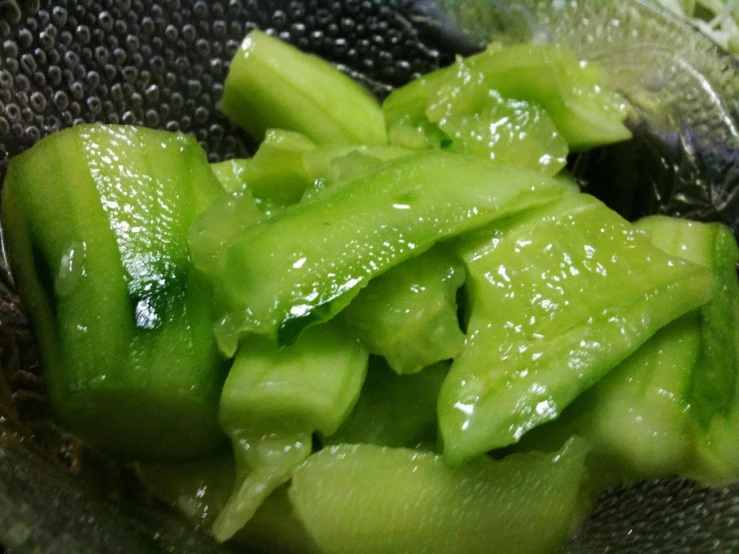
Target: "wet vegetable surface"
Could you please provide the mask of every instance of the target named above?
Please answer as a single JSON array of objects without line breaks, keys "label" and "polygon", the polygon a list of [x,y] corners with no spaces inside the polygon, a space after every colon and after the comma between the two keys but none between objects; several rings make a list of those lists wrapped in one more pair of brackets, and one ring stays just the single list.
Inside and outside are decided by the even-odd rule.
[{"label": "wet vegetable surface", "polygon": [[[441,28],[408,2],[310,1],[230,2],[72,1],[55,3],[33,0],[19,8],[17,2],[0,2],[0,174],[6,159],[31,145],[40,137],[73,123],[76,119],[144,124],[193,132],[215,159],[248,152],[251,144],[214,108],[229,61],[246,30],[254,25],[282,34],[303,48],[345,65],[381,94],[411,77],[451,60],[452,51],[471,53],[477,43],[464,35]],[[3,284],[0,303],[3,373],[9,377],[0,384],[0,433],[3,446],[0,461],[0,542],[20,553],[42,544],[47,552],[98,552],[103,543],[107,551],[167,551],[212,552],[214,548],[188,530],[134,510],[115,508],[76,484],[87,480],[92,488],[126,489],[129,483],[68,440],[61,442],[44,424],[44,399],[23,317],[10,290]],[[631,125],[638,137],[645,136],[643,162],[635,162],[632,171],[650,186],[631,189],[622,204],[650,208],[646,212],[697,214],[706,219],[721,218],[736,227],[736,145],[727,134],[714,141],[695,123],[716,121],[683,97],[675,101],[698,119],[675,122],[673,116]],[[677,480],[615,494],[598,508],[569,550],[586,552],[601,551],[607,546],[671,552],[679,546],[704,551],[739,548],[731,512],[739,504],[737,487],[708,491]],[[543,7],[549,2],[525,2],[534,12],[488,10],[499,19],[479,18],[478,25],[537,32],[537,26],[547,26],[552,36],[593,52],[593,41],[586,40],[611,9],[626,21],[629,13],[592,2],[589,22],[572,26],[573,14],[567,10],[553,16]],[[683,59],[688,64],[699,64],[702,51],[719,60],[712,46],[677,25],[657,19],[649,29],[661,37],[671,36],[682,52],[657,52],[655,59]],[[719,93],[728,122],[736,122],[738,96],[735,63],[726,59],[715,68],[701,66],[697,72]],[[44,464],[28,460],[26,450],[13,437],[34,434],[44,459],[82,472],[72,480],[67,470],[49,473]],[[586,184],[616,160],[606,151],[580,163],[578,173]],[[631,50],[617,58],[633,64],[644,51],[636,40]],[[474,9],[483,2],[439,2],[452,16],[459,5]],[[600,36],[594,54],[607,56],[609,41]],[[703,185],[687,191],[679,187],[696,181],[698,175]],[[663,84],[673,82],[673,76],[659,72]],[[618,36],[619,31],[605,25],[603,33]],[[643,101],[645,113],[655,113],[648,101]],[[58,529],[72,530],[60,540]],[[20,412],[24,424],[12,423]],[[637,502],[645,511],[631,510]]]}]

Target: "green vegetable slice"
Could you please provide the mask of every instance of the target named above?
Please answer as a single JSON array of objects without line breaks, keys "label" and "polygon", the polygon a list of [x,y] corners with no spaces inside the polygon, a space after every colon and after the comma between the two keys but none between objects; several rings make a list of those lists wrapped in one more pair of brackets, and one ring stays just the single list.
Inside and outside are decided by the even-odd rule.
[{"label": "green vegetable slice", "polygon": [[323,553],[386,553],[417,552],[440,553],[456,552],[475,553],[501,552],[532,553],[554,552],[560,547],[568,531],[583,473],[586,448],[582,441],[574,440],[555,454],[517,454],[497,462],[485,456],[458,468],[449,468],[438,455],[411,450],[383,448],[370,445],[344,445],[327,448],[309,458],[294,474],[288,493],[295,512],[309,534]]},{"label": "green vegetable slice", "polygon": [[213,531],[217,539],[222,541],[231,537],[247,523],[270,493],[289,480],[294,469],[311,454],[312,434],[316,430],[326,434],[333,434],[347,417],[357,400],[367,371],[368,354],[354,337],[338,326],[328,324],[311,328],[294,345],[280,349],[262,337],[254,336],[244,341],[224,386],[220,408],[220,424],[231,438],[238,471],[233,493],[213,525]]},{"label": "green vegetable slice", "polygon": [[716,287],[711,273],[702,268],[668,256],[650,244],[648,237],[595,199],[586,195],[572,195],[559,202],[503,222],[462,241],[459,248],[467,264],[472,310],[466,347],[454,362],[440,394],[439,413],[445,460],[456,465],[489,450],[517,442],[527,431],[558,416],[566,406],[628,356],[664,325],[712,299]]},{"label": "green vegetable slice", "polygon": [[[397,90],[388,97],[383,106],[391,143],[407,147],[430,148],[449,146],[457,142],[456,148],[487,157],[491,155],[519,163],[538,159],[536,152],[551,158],[547,163],[537,164],[542,170],[554,173],[563,165],[558,161],[566,152],[552,135],[551,121],[572,150],[581,150],[628,139],[632,136],[623,124],[626,114],[626,103],[607,89],[605,75],[597,66],[580,61],[562,45],[516,45],[503,48],[494,46],[482,53],[423,77]],[[516,137],[518,131],[526,131],[527,137]],[[525,154],[516,150],[521,146],[530,153]]]},{"label": "green vegetable slice", "polygon": [[412,375],[396,375],[381,358],[372,358],[365,382],[357,402],[348,418],[337,432],[323,439],[323,445],[354,444],[374,444],[379,446],[417,448],[435,447],[437,436],[437,419],[436,406],[441,385],[448,372],[450,366],[449,362],[438,363]]},{"label": "green vegetable slice", "polygon": [[400,374],[415,373],[434,363],[453,358],[461,351],[465,337],[459,327],[456,300],[457,291],[465,282],[464,266],[450,253],[438,247],[426,253],[405,262],[370,282],[342,313],[342,317],[372,353],[384,356],[393,370]]},{"label": "green vegetable slice", "polygon": [[191,266],[186,239],[189,225],[220,193],[218,182],[209,167],[205,154],[193,137],[128,126],[83,125],[57,133],[12,160],[4,185],[2,219],[12,269],[32,321],[55,421],[97,447],[124,459],[179,459],[205,454],[224,439],[216,424],[217,403],[226,370],[212,335],[212,296],[210,284]]},{"label": "green vegetable slice", "polygon": [[226,81],[220,108],[256,139],[261,140],[268,129],[284,129],[301,133],[317,144],[386,144],[387,140],[382,111],[376,100],[364,88],[322,59],[302,52],[294,47],[254,29],[244,40],[232,63]]},{"label": "green vegetable slice", "polygon": [[[220,314],[216,334],[223,353],[233,355],[240,336],[255,332],[276,339],[283,344],[292,343],[306,326],[329,319],[346,306],[370,280],[411,257],[421,254],[438,241],[480,226],[498,218],[549,202],[565,194],[566,187],[530,171],[500,167],[469,157],[438,152],[427,152],[402,157],[382,165],[369,174],[344,186],[335,187],[309,201],[286,209],[280,216],[248,229],[230,243],[224,254],[222,270],[214,280]],[[361,219],[356,215],[361,206]]]}]

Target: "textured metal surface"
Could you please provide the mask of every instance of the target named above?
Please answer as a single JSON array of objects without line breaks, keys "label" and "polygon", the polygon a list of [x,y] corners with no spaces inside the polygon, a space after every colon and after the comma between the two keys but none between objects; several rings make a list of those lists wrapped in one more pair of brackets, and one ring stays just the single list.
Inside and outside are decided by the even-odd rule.
[{"label": "textured metal surface", "polygon": [[[471,53],[494,31],[501,36],[565,40],[578,50],[620,71],[625,83],[650,94],[633,97],[665,120],[647,130],[673,129],[666,136],[677,146],[634,170],[656,192],[649,197],[659,200],[647,210],[685,213],[680,185],[704,177],[720,185],[689,191],[709,213],[735,214],[715,209],[720,201],[730,209],[736,206],[736,187],[729,185],[734,165],[732,136],[717,139],[728,152],[725,163],[712,157],[722,150],[702,139],[722,125],[713,115],[724,101],[732,118],[739,114],[736,70],[713,63],[721,57],[710,43],[668,19],[646,17],[638,2],[559,2],[527,0],[513,4],[493,1],[319,0],[0,0],[0,180],[8,159],[50,132],[84,121],[133,123],[194,133],[214,160],[249,154],[253,145],[216,108],[231,57],[247,31],[255,25],[328,59],[381,95],[415,76],[451,61],[454,52]],[[24,317],[10,288],[9,276],[0,274],[0,501],[0,540],[13,552],[214,552],[220,550],[140,495],[131,493],[127,473],[87,453],[83,447],[48,424],[42,382]],[[739,488],[705,489],[683,481],[666,480],[610,493],[567,546],[569,552],[738,552]],[[694,92],[689,101],[674,93],[670,73],[663,71],[677,60],[704,69],[683,76],[677,91]],[[683,154],[688,174],[649,175],[661,160]],[[647,88],[635,71],[652,41],[652,72]],[[718,91],[719,104],[701,105],[701,82]],[[447,19],[441,22],[433,8],[441,8]],[[133,499],[143,503],[145,510],[132,507]],[[631,38],[628,48],[613,48]],[[701,198],[704,190],[720,192]],[[457,23],[472,35],[460,32]]]},{"label": "textured metal surface", "polygon": [[7,160],[46,135],[64,127],[83,122],[125,123],[193,133],[209,153],[212,161],[249,154],[249,140],[216,107],[231,60],[247,31],[257,27],[338,64],[380,94],[452,59],[420,41],[409,17],[407,0],[290,1],[270,0],[181,0],[35,0],[19,3],[17,11],[6,7],[6,16],[19,15],[13,24],[0,20],[0,175]]}]

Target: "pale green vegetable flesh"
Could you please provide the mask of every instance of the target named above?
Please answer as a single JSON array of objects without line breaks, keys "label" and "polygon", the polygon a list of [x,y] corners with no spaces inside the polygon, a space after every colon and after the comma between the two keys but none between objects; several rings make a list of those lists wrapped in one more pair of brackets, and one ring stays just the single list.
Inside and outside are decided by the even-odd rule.
[{"label": "pale green vegetable flesh", "polygon": [[323,439],[323,445],[356,444],[374,444],[379,446],[417,448],[435,447],[437,440],[437,424],[436,403],[442,383],[448,372],[450,364],[446,362],[433,365],[413,375],[397,375],[380,359],[376,358],[371,361],[365,382],[357,402],[348,418],[337,432]]},{"label": "pale green vegetable flesh", "polygon": [[237,475],[232,495],[213,525],[213,533],[220,542],[229,539],[247,523],[267,497],[278,487],[289,480],[294,469],[312,453],[312,432],[333,433],[344,421],[356,402],[367,370],[368,354],[355,337],[331,323],[310,328],[294,345],[279,349],[272,343],[258,336],[243,341],[223,389],[220,408],[220,425],[231,439],[237,467]]},{"label": "pale green vegetable flesh", "polygon": [[229,241],[242,233],[248,228],[264,220],[266,216],[260,211],[251,194],[247,189],[243,191],[223,194],[199,215],[190,226],[187,237],[192,264],[199,270],[208,275],[217,274],[220,269],[221,256]]},{"label": "pale green vegetable flesh", "polygon": [[[623,124],[626,114],[626,104],[606,88],[604,76],[596,66],[582,63],[568,50],[558,45],[520,45],[504,48],[493,48],[423,77],[392,93],[382,105],[391,143],[407,147],[430,148],[449,146],[457,140],[457,148],[489,157],[501,149],[509,160],[530,160],[534,151],[551,158],[540,164],[542,170],[555,172],[562,164],[559,160],[566,152],[552,134],[551,121],[572,150],[581,150],[628,139],[632,136]],[[507,144],[522,146],[529,154],[507,150]],[[516,134],[522,131],[532,135],[517,141]],[[497,125],[507,137],[500,138],[495,131]]]},{"label": "pale green vegetable flesh", "polygon": [[441,248],[435,249],[407,261],[370,282],[342,313],[342,318],[372,353],[384,356],[393,370],[400,374],[416,373],[425,367],[441,361],[453,358],[461,351],[465,337],[459,327],[456,300],[457,290],[464,284],[465,278],[464,266],[451,253]]},{"label": "pale green vegetable flesh", "polygon": [[688,467],[693,450],[694,430],[690,416],[687,398],[689,386],[701,349],[701,328],[699,314],[691,312],[660,330],[635,353],[613,370],[581,398],[575,408],[579,410],[578,433],[587,440],[596,453],[631,479],[645,479],[680,474]]},{"label": "pale green vegetable flesh", "polygon": [[365,378],[368,362],[368,353],[352,334],[334,322],[308,329],[295,344],[280,349],[268,340],[258,336],[250,337],[243,342],[224,386],[220,406],[220,425],[227,431],[245,429],[247,425],[257,429],[268,428],[289,431],[320,431],[326,435],[336,431],[353,407]]},{"label": "pale green vegetable flesh", "polygon": [[302,133],[317,144],[363,144],[378,145],[387,143],[386,133],[381,108],[366,89],[338,71],[323,59],[306,54],[276,38],[255,30],[245,38],[230,67],[220,108],[256,139],[261,141],[268,129],[279,128]]},{"label": "pale green vegetable flesh", "polygon": [[235,431],[230,433],[236,464],[236,475],[233,492],[213,523],[212,531],[217,541],[224,541],[230,539],[249,522],[266,499],[279,487],[288,481],[297,467],[310,456],[312,449],[312,438],[310,433],[282,432],[265,434],[254,431]]},{"label": "pale green vegetable flesh", "polygon": [[695,262],[712,270],[718,285],[715,299],[701,308],[699,315],[701,324],[701,352],[691,376],[687,397],[691,419],[697,423],[694,458],[691,465],[683,474],[707,484],[720,485],[739,479],[739,284],[737,280],[737,263],[739,259],[739,248],[729,229],[721,224],[707,224],[653,215],[637,222],[637,226],[648,231],[654,243],[667,252]]},{"label": "pale green vegetable flesh", "polygon": [[472,311],[464,351],[454,362],[439,397],[439,416],[446,461],[457,465],[489,450],[517,442],[527,431],[558,416],[567,405],[633,352],[660,328],[685,313],[706,303],[714,296],[715,283],[710,271],[667,255],[650,244],[648,237],[592,197],[576,194],[552,205],[518,216],[464,239],[458,247],[467,265]]},{"label": "pale green vegetable flesh", "polygon": [[[157,496],[178,510],[198,527],[208,529],[225,505],[231,493],[235,477],[234,459],[226,454],[188,462],[172,463],[148,463],[136,465],[137,474]],[[311,554],[319,552],[295,516],[287,495],[287,486],[282,486],[269,495],[246,525],[231,539],[231,543],[271,553],[292,553]]]},{"label": "pale green vegetable flesh", "polygon": [[[348,304],[368,281],[409,258],[421,254],[438,241],[481,226],[491,221],[553,200],[565,194],[565,187],[534,172],[501,167],[474,158],[438,152],[426,152],[400,158],[383,165],[369,175],[285,210],[280,216],[248,229],[230,244],[224,254],[223,269],[214,281],[220,310],[216,333],[221,349],[228,355],[234,354],[239,337],[248,333],[260,333],[285,344],[293,342],[306,326],[331,318]],[[362,206],[362,218],[356,218],[356,206]]]},{"label": "pale green vegetable flesh", "polygon": [[701,308],[702,351],[697,370],[693,372],[688,397],[692,416],[705,427],[716,413],[724,413],[736,407],[739,364],[739,344],[736,340],[736,330],[739,326],[739,283],[737,279],[737,264],[739,260],[739,248],[729,228],[721,224],[706,224],[662,216],[653,216],[637,221],[637,227],[648,231],[655,245],[669,254],[689,260],[712,271],[717,281],[716,299]]},{"label": "pale green vegetable flesh", "polygon": [[249,190],[261,211],[269,215],[277,212],[282,208],[299,202],[305,191],[312,183],[312,179],[304,164],[304,156],[316,148],[315,144],[303,135],[290,131],[270,129],[253,158],[245,159],[234,159],[211,165],[225,190],[231,192]]},{"label": "pale green vegetable flesh", "polygon": [[419,552],[445,554],[450,552],[481,553],[497,552],[534,553],[556,552],[568,532],[573,509],[584,471],[585,445],[576,439],[555,454],[534,453],[514,455],[498,462],[484,456],[458,468],[449,468],[438,455],[406,449],[391,449],[368,445],[346,445],[327,448],[309,458],[295,473],[288,493],[296,514],[321,551],[327,554],[351,552],[358,554]]}]

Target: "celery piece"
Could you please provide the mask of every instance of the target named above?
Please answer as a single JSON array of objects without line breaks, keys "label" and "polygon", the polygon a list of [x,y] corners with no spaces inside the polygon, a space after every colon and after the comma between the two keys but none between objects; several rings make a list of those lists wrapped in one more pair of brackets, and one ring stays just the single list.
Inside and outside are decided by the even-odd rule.
[{"label": "celery piece", "polygon": [[188,244],[193,265],[201,271],[209,275],[214,275],[219,271],[222,253],[231,239],[238,236],[248,228],[258,223],[267,217],[259,210],[248,189],[238,192],[224,194],[201,213],[193,222],[188,232]]},{"label": "celery piece", "polygon": [[289,481],[294,470],[311,454],[312,438],[310,433],[297,433],[283,432],[264,434],[242,431],[231,432],[232,441],[236,463],[236,476],[233,492],[212,525],[212,531],[218,542],[230,539],[250,521],[259,508],[276,489]]},{"label": "celery piece", "polygon": [[387,138],[381,108],[369,92],[321,58],[303,53],[294,47],[255,29],[245,38],[230,67],[220,108],[258,141],[263,139],[268,128],[276,128],[299,132],[318,144],[386,144]]},{"label": "celery piece", "polygon": [[567,143],[558,133],[554,123],[545,111],[537,105],[523,100],[502,97],[499,92],[489,87],[484,74],[460,59],[455,66],[455,72],[449,74],[445,82],[431,98],[426,113],[430,121],[434,122],[450,141],[443,147],[451,152],[467,153],[503,164],[534,169],[549,175],[555,175],[565,166],[568,150]]},{"label": "celery piece", "polygon": [[656,334],[577,401],[579,405],[578,434],[588,440],[593,451],[623,472],[632,480],[656,478],[679,474],[687,467],[694,449],[694,428],[689,413],[690,407],[687,398],[690,383],[701,349],[701,328],[699,315],[693,311],[666,326]]},{"label": "celery piece", "polygon": [[484,456],[458,468],[448,468],[439,456],[407,449],[393,449],[367,445],[341,445],[327,448],[309,458],[294,474],[288,494],[296,514],[321,551],[327,554],[351,552],[356,554],[417,552],[436,553],[462,552],[469,553],[509,552],[538,554],[557,551],[567,535],[584,472],[585,444],[576,438],[555,454],[526,453],[513,455],[498,462]]},{"label": "celery piece", "polygon": [[529,429],[556,418],[568,404],[636,350],[664,325],[711,300],[716,286],[712,274],[701,267],[669,256],[652,245],[645,233],[639,231],[596,199],[580,194],[510,219],[461,240],[458,248],[466,261],[472,310],[464,351],[454,362],[440,394],[439,414],[446,461],[457,465],[489,450],[517,442]]},{"label": "celery piece", "polygon": [[250,333],[264,334],[284,344],[292,343],[306,326],[329,319],[345,307],[370,280],[407,259],[427,250],[438,241],[480,226],[498,218],[549,202],[566,194],[566,187],[535,172],[501,167],[469,157],[439,152],[428,152],[405,156],[384,164],[368,175],[304,203],[288,208],[277,217],[247,230],[231,242],[225,252],[221,271],[214,280],[220,317],[215,329],[222,352],[233,356],[240,336]]},{"label": "celery piece", "polygon": [[[186,462],[172,463],[136,463],[136,473],[148,488],[159,498],[178,510],[188,519],[200,528],[207,529],[223,509],[231,493],[235,478],[235,462],[231,455],[221,455]],[[261,551],[278,552],[299,552],[305,554],[319,553],[317,549],[294,514],[287,496],[287,486],[281,486],[268,496],[246,525],[233,537],[231,542]]]},{"label": "celery piece", "polygon": [[393,370],[400,374],[415,373],[434,363],[453,358],[462,350],[464,336],[458,324],[456,298],[457,290],[464,284],[465,272],[461,262],[450,253],[441,248],[435,248],[392,269],[370,282],[342,313],[342,317],[372,353],[384,356]]}]

